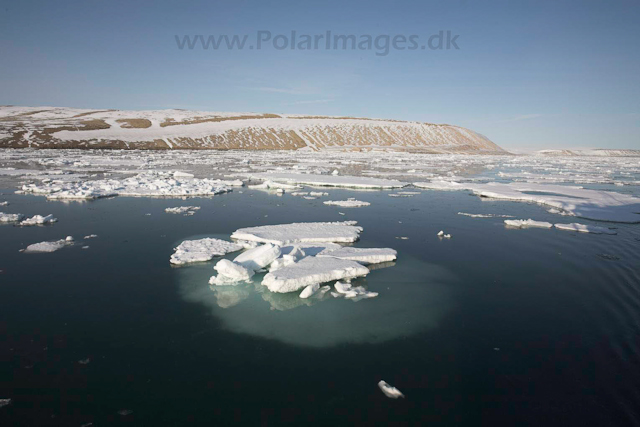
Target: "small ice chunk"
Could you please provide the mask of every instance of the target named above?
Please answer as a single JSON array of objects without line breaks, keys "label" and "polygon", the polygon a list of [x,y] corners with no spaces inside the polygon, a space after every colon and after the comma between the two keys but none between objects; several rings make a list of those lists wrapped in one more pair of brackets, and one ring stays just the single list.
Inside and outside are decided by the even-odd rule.
[{"label": "small ice chunk", "polygon": [[363,286],[353,287],[350,283],[336,282],[334,286],[338,293],[344,295],[345,298],[351,299],[355,299],[372,298],[378,296],[378,293],[374,292],[367,292]]},{"label": "small ice chunk", "polygon": [[56,241],[48,241],[32,244],[28,246],[24,251],[24,253],[49,253],[54,252],[68,245],[73,244],[73,240],[61,239]]},{"label": "small ice chunk", "polygon": [[226,259],[222,259],[215,265],[214,269],[218,272],[218,276],[214,280],[214,284],[218,285],[227,284],[231,284],[237,282],[250,280],[254,273],[253,271],[239,264]]},{"label": "small ice chunk", "polygon": [[445,233],[444,232],[443,230],[442,230],[438,232],[437,235],[439,237],[443,237]]},{"label": "small ice chunk", "polygon": [[443,237],[447,239],[450,239],[451,238],[451,234],[445,234]]},{"label": "small ice chunk", "polygon": [[221,256],[233,252],[241,250],[243,246],[239,244],[213,238],[205,238],[196,240],[184,240],[179,246],[175,248],[175,252],[171,257],[170,261],[172,264],[181,265],[189,263],[209,261],[215,256]]},{"label": "small ice chunk", "polygon": [[99,236],[95,234],[91,234],[91,235],[84,236],[84,239],[89,239],[96,238]]},{"label": "small ice chunk", "polygon": [[67,236],[65,239],[66,242],[73,242],[74,240],[75,239],[71,236]]},{"label": "small ice chunk", "polygon": [[24,214],[13,214],[0,212],[0,223],[16,222],[20,221],[24,218]]},{"label": "small ice chunk", "polygon": [[281,249],[279,246],[268,243],[242,253],[235,258],[234,262],[254,271],[264,268],[270,264],[281,255]]},{"label": "small ice chunk", "polygon": [[166,213],[177,214],[184,214],[185,216],[189,216],[193,215],[197,212],[196,211],[200,209],[200,207],[194,206],[181,206],[177,207],[167,208],[165,210]]},{"label": "small ice chunk", "polygon": [[9,202],[7,201],[2,201],[4,202],[0,202],[0,206],[8,206],[9,204]]},{"label": "small ice chunk", "polygon": [[396,399],[400,397],[404,398],[405,397],[397,388],[390,385],[386,382],[386,381],[382,380],[378,383],[378,385],[380,389],[387,397],[391,398]]},{"label": "small ice chunk", "polygon": [[530,219],[525,220],[504,220],[504,222],[507,226],[519,228],[533,227],[536,228],[550,228],[554,225],[548,222],[537,221]]},{"label": "small ice chunk", "polygon": [[307,257],[292,265],[279,269],[264,276],[262,283],[265,286],[271,291],[281,293],[293,292],[303,288],[311,284],[329,282],[335,280],[348,279],[368,275],[369,269],[356,262],[342,259],[326,257]]},{"label": "small ice chunk", "polygon": [[327,196],[330,194],[326,192],[310,192],[309,195],[314,197],[318,197]]},{"label": "small ice chunk", "polygon": [[314,294],[318,291],[320,287],[320,283],[314,283],[316,284],[311,284],[304,288],[302,292],[300,293],[299,297],[304,299],[308,298]]},{"label": "small ice chunk", "polygon": [[0,399],[0,408],[4,407],[10,404],[11,404],[12,400],[13,399],[7,398],[5,399]]},{"label": "small ice chunk", "polygon": [[54,218],[52,214],[44,216],[40,215],[36,215],[30,218],[25,219],[18,224],[21,226],[29,226],[49,224],[56,222],[58,218]]},{"label": "small ice chunk", "polygon": [[583,232],[597,234],[605,234],[614,235],[618,233],[615,231],[605,227],[575,223],[571,223],[567,224],[555,224],[554,227],[561,230]]},{"label": "small ice chunk", "polygon": [[352,208],[369,206],[370,204],[369,202],[359,201],[353,198],[350,198],[346,200],[336,201],[328,201],[322,202],[326,205],[337,206],[348,208]]}]

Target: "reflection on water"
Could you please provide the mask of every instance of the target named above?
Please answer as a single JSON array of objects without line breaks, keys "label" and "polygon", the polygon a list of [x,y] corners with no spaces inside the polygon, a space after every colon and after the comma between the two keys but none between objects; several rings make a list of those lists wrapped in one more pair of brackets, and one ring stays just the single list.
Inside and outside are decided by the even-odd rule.
[{"label": "reflection on water", "polygon": [[260,284],[263,275],[255,275],[253,283],[234,286],[209,286],[207,282],[212,273],[213,262],[175,270],[181,296],[187,301],[200,303],[210,308],[213,314],[220,319],[229,331],[277,340],[289,344],[310,347],[327,347],[347,343],[379,343],[438,327],[439,322],[450,308],[451,300],[448,286],[456,277],[441,267],[406,257],[398,261],[372,266],[377,270],[365,278],[354,280],[353,286],[365,286],[369,291],[379,292],[379,297],[357,301],[341,298],[333,298],[330,293],[305,299],[299,298],[298,292],[287,294],[272,293]]}]

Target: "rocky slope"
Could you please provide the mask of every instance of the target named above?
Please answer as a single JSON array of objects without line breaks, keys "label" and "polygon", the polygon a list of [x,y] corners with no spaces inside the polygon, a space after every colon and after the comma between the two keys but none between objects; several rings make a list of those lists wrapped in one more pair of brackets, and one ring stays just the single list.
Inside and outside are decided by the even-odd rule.
[{"label": "rocky slope", "polygon": [[84,110],[67,108],[2,106],[0,110],[0,147],[152,149],[247,149],[251,150],[302,149],[320,150],[329,149],[367,150],[380,148],[438,153],[467,153],[498,154],[506,152],[481,134],[453,125],[362,118],[244,113],[220,113],[180,110],[127,111],[121,110]]}]

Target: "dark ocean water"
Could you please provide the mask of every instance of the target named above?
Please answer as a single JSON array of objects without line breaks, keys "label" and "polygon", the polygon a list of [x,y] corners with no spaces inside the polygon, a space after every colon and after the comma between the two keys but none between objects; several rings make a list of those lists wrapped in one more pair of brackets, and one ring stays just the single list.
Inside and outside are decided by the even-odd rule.
[{"label": "dark ocean water", "polygon": [[[463,192],[425,192],[412,198],[390,198],[387,192],[328,190],[333,200],[355,197],[373,204],[356,210],[322,205],[322,201],[244,190],[211,198],[180,199],[116,198],[87,202],[49,202],[40,197],[11,195],[8,189],[0,198],[12,203],[1,210],[31,215],[53,213],[60,221],[52,226],[23,228],[0,225],[0,398],[11,398],[13,403],[0,409],[0,425],[54,426],[173,425],[537,425],[638,425],[640,417],[640,225],[606,224],[617,227],[618,236],[596,235],[544,229],[506,229],[501,218],[469,218],[456,212],[505,214],[551,222],[573,222],[570,218],[553,215],[538,205],[483,200]],[[364,229],[357,247],[392,247],[398,251],[398,260],[354,282],[380,294],[377,298],[355,302],[342,299],[303,302],[296,296],[271,294],[255,284],[213,291],[207,283],[216,261],[180,268],[168,264],[174,247],[183,239],[205,236],[227,238],[238,227],[308,221],[357,220]],[[18,251],[35,242],[58,239],[72,234],[79,243],[50,254],[25,254]],[[376,385],[382,379],[403,391],[406,399],[388,400]],[[197,205],[202,209],[190,217],[163,213],[166,206]],[[442,241],[435,234],[442,229],[453,237]],[[100,237],[79,242],[91,233]]]}]

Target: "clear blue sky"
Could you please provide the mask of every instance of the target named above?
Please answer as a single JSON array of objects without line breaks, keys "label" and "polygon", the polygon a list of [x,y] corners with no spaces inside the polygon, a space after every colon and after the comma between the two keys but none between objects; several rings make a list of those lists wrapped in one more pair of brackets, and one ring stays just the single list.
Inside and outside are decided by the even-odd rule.
[{"label": "clear blue sky", "polygon": [[[490,1],[467,0],[437,1],[319,1],[172,1],[2,1],[0,7],[0,104],[65,106],[88,108],[150,109],[171,108],[364,116],[456,124],[481,132],[500,145],[513,150],[581,147],[640,148],[640,1]],[[376,50],[277,50],[273,48],[234,50],[178,49],[174,35],[248,35],[252,45],[259,30],[267,30],[274,34],[322,34],[327,30],[342,34],[367,35],[419,35],[421,44],[440,30],[451,30],[457,37],[458,50],[391,50],[387,56],[376,55]]]}]

